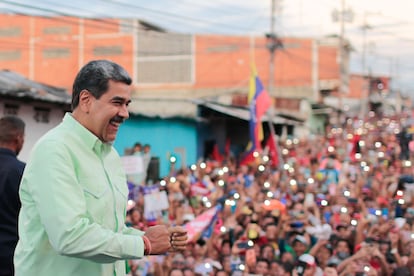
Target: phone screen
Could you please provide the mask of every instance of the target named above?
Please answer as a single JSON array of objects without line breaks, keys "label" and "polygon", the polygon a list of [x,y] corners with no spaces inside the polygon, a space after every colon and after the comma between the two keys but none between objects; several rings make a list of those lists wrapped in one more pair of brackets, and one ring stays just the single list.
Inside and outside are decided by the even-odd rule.
[{"label": "phone screen", "polygon": [[250,247],[247,241],[245,242],[239,242],[237,245],[238,248],[241,249],[248,249]]},{"label": "phone screen", "polygon": [[358,199],[356,198],[348,198],[348,203],[352,204],[356,204],[358,201]]}]

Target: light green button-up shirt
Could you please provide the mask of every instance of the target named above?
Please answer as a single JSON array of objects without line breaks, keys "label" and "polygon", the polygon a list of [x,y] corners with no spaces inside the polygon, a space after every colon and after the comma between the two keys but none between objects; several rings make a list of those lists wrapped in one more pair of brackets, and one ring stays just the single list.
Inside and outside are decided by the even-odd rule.
[{"label": "light green button-up shirt", "polygon": [[80,124],[69,113],[64,116],[63,122],[40,139],[33,149],[32,154],[24,172],[20,188],[20,196],[22,204],[19,219],[19,240],[15,254],[15,264],[16,276],[40,276],[57,275],[64,276],[125,275],[125,259],[139,258],[143,256],[144,246],[142,238],[143,232],[124,226],[128,192],[126,178],[119,156],[111,145],[102,143],[98,138]]}]

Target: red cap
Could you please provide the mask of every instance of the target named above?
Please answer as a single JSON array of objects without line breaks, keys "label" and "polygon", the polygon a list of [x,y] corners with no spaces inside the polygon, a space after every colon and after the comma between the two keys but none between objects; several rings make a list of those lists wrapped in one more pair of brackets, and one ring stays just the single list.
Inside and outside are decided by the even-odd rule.
[{"label": "red cap", "polygon": [[378,197],[377,199],[377,203],[380,205],[386,205],[386,207],[389,203],[387,199],[383,197]]}]

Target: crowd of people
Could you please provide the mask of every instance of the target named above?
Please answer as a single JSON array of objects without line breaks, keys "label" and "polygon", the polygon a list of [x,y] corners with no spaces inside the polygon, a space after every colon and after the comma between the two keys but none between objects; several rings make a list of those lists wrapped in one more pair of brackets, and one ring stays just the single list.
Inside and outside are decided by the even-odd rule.
[{"label": "crowd of people", "polygon": [[128,213],[127,222],[134,227],[144,230],[152,224],[187,225],[211,208],[217,208],[217,215],[212,218],[211,224],[192,238],[185,251],[146,257],[138,261],[127,261],[131,275],[306,275],[414,275],[414,188],[413,169],[410,158],[412,150],[409,116],[380,117],[371,115],[367,120],[348,119],[342,127],[328,127],[325,136],[313,135],[304,139],[290,137],[278,140],[279,163],[276,167],[264,153],[257,155],[256,161],[248,165],[240,165],[234,157],[228,156],[221,162],[209,159],[200,161],[189,167],[176,169],[173,163],[171,173],[155,185],[168,194],[169,208],[159,212],[156,221],[144,217],[145,207],[142,192],[131,197],[134,203]]}]

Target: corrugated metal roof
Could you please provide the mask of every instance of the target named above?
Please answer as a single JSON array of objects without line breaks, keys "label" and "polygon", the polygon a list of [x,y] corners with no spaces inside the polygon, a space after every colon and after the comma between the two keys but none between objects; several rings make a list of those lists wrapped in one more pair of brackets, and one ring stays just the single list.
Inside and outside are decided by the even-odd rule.
[{"label": "corrugated metal roof", "polygon": [[[250,120],[250,110],[246,107],[240,107],[228,105],[224,105],[216,102],[198,101],[198,104],[221,113],[226,114],[230,116],[244,120]],[[275,124],[291,124],[296,125],[301,124],[304,122],[302,119],[282,114],[275,113],[273,115],[272,122]],[[265,113],[262,119],[263,122],[269,122],[269,113]]]},{"label": "corrugated metal roof", "polygon": [[65,89],[51,86],[33,81],[26,78],[18,73],[7,70],[0,70],[0,96],[5,96],[18,99],[40,100],[41,101],[51,102],[63,104],[70,104],[71,100],[71,96]]},{"label": "corrugated metal roof", "polygon": [[[198,113],[198,106],[202,106],[216,111],[223,114],[244,120],[250,120],[250,114],[248,108],[222,104],[217,102],[197,99],[179,99],[157,98],[153,99],[145,98],[134,98],[129,106],[129,111],[131,114],[149,117],[170,118],[175,117],[191,119],[195,120],[200,119]],[[302,119],[291,116],[275,113],[273,117],[273,124],[292,124],[296,125],[304,123]],[[265,114],[261,120],[265,122],[269,120],[268,114]]]}]

